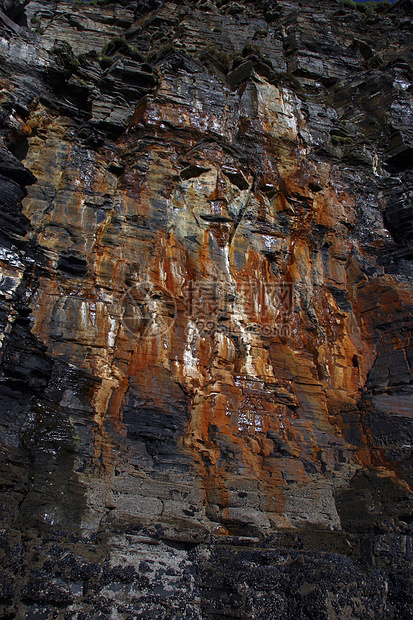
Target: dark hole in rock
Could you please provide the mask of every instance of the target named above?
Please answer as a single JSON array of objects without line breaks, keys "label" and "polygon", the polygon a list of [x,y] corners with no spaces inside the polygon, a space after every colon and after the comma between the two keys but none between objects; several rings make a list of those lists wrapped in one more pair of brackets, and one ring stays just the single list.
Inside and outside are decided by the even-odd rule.
[{"label": "dark hole in rock", "polygon": [[396,173],[405,171],[413,168],[413,148],[410,147],[397,154],[392,157],[388,158],[385,163],[385,167],[392,173]]},{"label": "dark hole in rock", "polygon": [[266,252],[264,251],[263,253],[264,255],[270,263],[275,262],[279,259],[280,253],[278,252]]},{"label": "dark hole in rock", "polygon": [[192,178],[196,178],[198,177],[205,172],[206,172],[210,169],[195,165],[190,165],[183,170],[181,171],[180,176],[183,180],[186,180]]},{"label": "dark hole in rock", "polygon": [[404,522],[407,523],[413,523],[413,514],[403,514],[405,515],[400,515],[399,519]]},{"label": "dark hole in rock", "polygon": [[20,316],[25,318],[29,316],[32,312],[33,311],[29,308],[22,306],[16,306],[16,309],[17,311]]},{"label": "dark hole in rock", "polygon": [[87,263],[85,259],[76,256],[70,255],[68,256],[61,256],[58,261],[57,268],[61,271],[69,275],[78,277],[82,277],[86,275],[87,271]]},{"label": "dark hole in rock", "polygon": [[121,165],[114,162],[113,162],[108,166],[108,170],[114,174],[119,177],[120,176],[123,174],[124,170],[124,166]]},{"label": "dark hole in rock", "polygon": [[216,215],[207,215],[201,214],[200,216],[202,220],[206,221],[211,222],[219,223],[232,222],[232,219],[228,217],[224,216]]},{"label": "dark hole in rock", "polygon": [[23,138],[10,146],[9,149],[18,160],[21,161],[26,158],[29,147],[29,143],[27,139],[28,138]]},{"label": "dark hole in rock", "polygon": [[310,182],[309,185],[309,189],[313,192],[318,192],[322,190],[322,186],[315,182]]},{"label": "dark hole in rock", "polygon": [[223,169],[225,176],[229,179],[231,183],[237,186],[240,190],[244,190],[248,189],[249,185],[247,181],[243,175],[239,172],[226,170],[227,169]]}]

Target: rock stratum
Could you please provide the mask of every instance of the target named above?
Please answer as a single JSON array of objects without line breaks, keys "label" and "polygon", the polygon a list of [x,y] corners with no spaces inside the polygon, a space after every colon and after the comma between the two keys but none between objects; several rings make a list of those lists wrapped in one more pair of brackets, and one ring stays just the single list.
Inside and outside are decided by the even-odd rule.
[{"label": "rock stratum", "polygon": [[107,618],[312,620],[335,619],[411,619],[413,615],[412,539],[413,517],[412,263],[413,131],[413,7],[411,0],[359,8],[332,0],[156,2],[63,2],[2,0],[0,51],[0,192],[1,450],[0,613],[2,618],[97,620]]}]

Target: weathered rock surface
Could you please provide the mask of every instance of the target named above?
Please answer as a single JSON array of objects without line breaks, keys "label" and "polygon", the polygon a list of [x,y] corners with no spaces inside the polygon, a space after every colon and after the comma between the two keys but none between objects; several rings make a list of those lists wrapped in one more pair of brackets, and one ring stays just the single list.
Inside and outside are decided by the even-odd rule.
[{"label": "weathered rock surface", "polygon": [[0,615],[5,618],[255,618],[259,619],[412,618],[413,410],[412,367],[413,26],[411,1],[401,0],[370,15],[330,0],[247,2],[33,2],[0,2],[1,41],[0,258],[1,383],[0,414],[2,457]]}]

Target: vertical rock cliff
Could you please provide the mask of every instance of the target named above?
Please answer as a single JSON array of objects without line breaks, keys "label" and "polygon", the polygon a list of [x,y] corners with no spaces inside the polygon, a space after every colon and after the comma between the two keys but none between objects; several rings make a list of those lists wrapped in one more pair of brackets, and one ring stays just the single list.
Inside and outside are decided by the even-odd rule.
[{"label": "vertical rock cliff", "polygon": [[355,6],[337,0],[121,2],[0,1],[0,196],[1,446],[0,617],[50,619],[156,618],[169,619],[408,619],[413,617],[412,546],[413,500],[413,392],[412,388],[413,6],[411,0]]}]

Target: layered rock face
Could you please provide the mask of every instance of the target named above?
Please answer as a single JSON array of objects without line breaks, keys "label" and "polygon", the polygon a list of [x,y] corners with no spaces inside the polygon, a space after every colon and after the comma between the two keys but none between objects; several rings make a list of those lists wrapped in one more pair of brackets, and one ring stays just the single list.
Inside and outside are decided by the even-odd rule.
[{"label": "layered rock face", "polygon": [[0,258],[2,503],[0,612],[4,618],[255,618],[259,619],[412,618],[412,461],[413,419],[412,362],[413,37],[412,4],[407,0],[380,6],[370,15],[331,0],[247,2],[37,2],[0,2],[1,38]]}]

